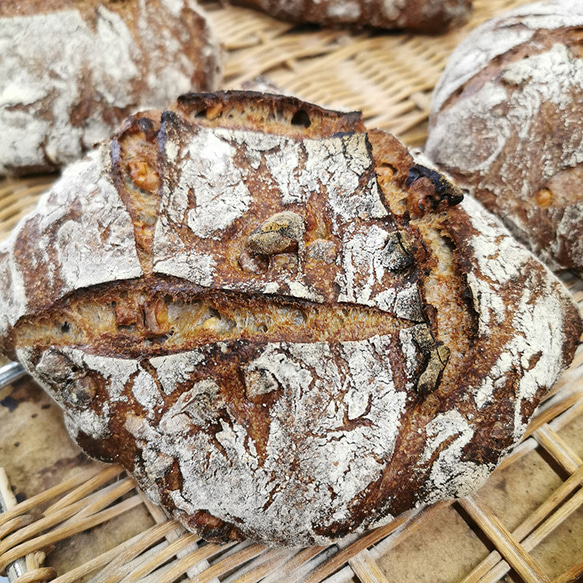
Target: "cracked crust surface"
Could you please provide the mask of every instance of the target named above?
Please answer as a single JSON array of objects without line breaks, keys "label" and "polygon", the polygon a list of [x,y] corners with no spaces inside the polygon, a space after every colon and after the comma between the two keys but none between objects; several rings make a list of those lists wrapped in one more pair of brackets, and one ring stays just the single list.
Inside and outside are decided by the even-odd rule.
[{"label": "cracked crust surface", "polygon": [[261,10],[275,17],[296,22],[316,23],[328,26],[338,24],[349,24],[366,25],[388,29],[408,29],[423,33],[434,33],[443,32],[449,28],[463,24],[471,14],[472,4],[471,0],[305,0],[234,0],[234,3],[250,6]]},{"label": "cracked crust surface", "polygon": [[452,55],[434,94],[426,153],[493,212],[501,217],[513,234],[553,268],[583,270],[583,129],[580,122],[583,105],[583,52],[581,48],[581,35],[583,31],[583,6],[577,0],[561,0],[553,2],[541,2],[521,7],[483,25],[471,33]]},{"label": "cracked crust surface", "polygon": [[128,115],[140,109],[166,107],[181,92],[215,89],[219,73],[219,46],[206,16],[192,0],[108,0],[104,2],[63,0],[35,1],[29,2],[3,2],[0,6],[0,129],[3,137],[0,147],[0,175],[51,171],[80,158],[99,141],[108,137]]},{"label": "cracked crust surface", "polygon": [[185,96],[169,111],[134,115],[111,141],[68,170],[0,249],[0,337],[4,352],[17,357],[64,409],[70,435],[93,457],[124,463],[149,496],[186,525],[211,541],[248,537],[271,544],[296,545],[322,544],[375,526],[408,509],[447,497],[462,496],[479,487],[522,434],[537,404],[571,360],[581,329],[577,311],[560,282],[473,200],[461,201],[459,189],[413,159],[396,139],[381,131],[365,131],[358,114],[339,114],[287,97],[235,92]]}]

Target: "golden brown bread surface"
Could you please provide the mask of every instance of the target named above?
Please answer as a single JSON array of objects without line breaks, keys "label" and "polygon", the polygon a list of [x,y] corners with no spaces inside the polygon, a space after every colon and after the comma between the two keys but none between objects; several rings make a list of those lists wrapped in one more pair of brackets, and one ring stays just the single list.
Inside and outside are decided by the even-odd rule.
[{"label": "golden brown bread surface", "polygon": [[581,46],[583,27],[583,5],[577,0],[558,0],[524,5],[484,24],[472,32],[452,55],[434,94],[430,127],[426,151],[431,158],[503,220],[514,235],[554,269],[573,269],[583,273],[583,125],[580,120],[583,109],[583,52]]},{"label": "golden brown bread surface", "polygon": [[296,22],[318,23],[323,25],[346,24],[368,25],[388,29],[408,29],[423,33],[438,33],[465,22],[471,13],[472,0],[289,0],[234,0],[235,3],[260,9],[275,17]]},{"label": "golden brown bread surface", "polygon": [[124,463],[150,497],[209,540],[249,537],[272,544],[319,544],[376,526],[407,509],[447,497],[463,495],[480,486],[503,456],[519,440],[534,409],[571,359],[582,329],[578,314],[562,284],[474,201],[462,201],[459,189],[415,160],[395,138],[381,131],[366,131],[358,114],[339,114],[287,97],[240,92],[186,95],[169,111],[137,114],[108,142],[70,169],[0,248],[0,337],[4,352],[18,358],[64,409],[70,434],[92,457]]},{"label": "golden brown bread surface", "polygon": [[103,2],[95,0],[51,0],[44,2],[34,0],[25,2],[0,2],[0,37],[6,39],[0,62],[0,131],[3,137],[0,147],[0,175],[51,171],[79,158],[97,142],[108,137],[126,117],[137,110],[152,107],[165,108],[180,92],[215,89],[220,71],[220,50],[209,20],[194,0],[110,0]]}]

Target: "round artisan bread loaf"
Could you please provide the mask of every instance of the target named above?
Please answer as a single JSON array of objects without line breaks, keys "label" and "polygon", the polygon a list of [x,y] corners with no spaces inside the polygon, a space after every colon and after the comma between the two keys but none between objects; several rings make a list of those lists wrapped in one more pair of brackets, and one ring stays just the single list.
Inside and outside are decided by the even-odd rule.
[{"label": "round artisan bread loaf", "polygon": [[327,111],[293,98],[246,92],[189,95],[179,99],[172,111],[138,113],[109,141],[70,168],[0,247],[0,347],[19,360],[62,406],[70,434],[91,456],[124,464],[148,495],[191,529],[214,541],[247,537],[273,544],[298,545],[321,544],[380,524],[417,505],[466,494],[479,487],[521,436],[537,405],[572,358],[582,328],[578,313],[563,285],[476,202],[464,200],[458,188],[414,159],[396,139],[381,131],[366,131],[358,114]]},{"label": "round artisan bread loaf", "polygon": [[193,0],[29,0],[25,2],[0,2],[0,175],[17,175],[54,170],[79,158],[96,143],[108,137],[127,116],[143,108],[165,108],[182,92],[215,89],[219,74],[219,46],[206,16]]},{"label": "round artisan bread loaf", "polygon": [[486,23],[471,33],[452,55],[434,93],[426,153],[493,212],[499,215],[515,236],[555,269],[571,268],[583,273],[583,52],[581,41],[583,30],[583,3],[578,0],[559,0],[523,6]]},{"label": "round artisan bread loaf", "polygon": [[324,25],[347,24],[365,25],[387,29],[407,29],[425,33],[434,33],[443,32],[449,28],[460,25],[470,16],[472,8],[472,0],[304,0],[234,0],[235,3],[250,6],[261,10],[275,17],[296,22],[315,23]]}]

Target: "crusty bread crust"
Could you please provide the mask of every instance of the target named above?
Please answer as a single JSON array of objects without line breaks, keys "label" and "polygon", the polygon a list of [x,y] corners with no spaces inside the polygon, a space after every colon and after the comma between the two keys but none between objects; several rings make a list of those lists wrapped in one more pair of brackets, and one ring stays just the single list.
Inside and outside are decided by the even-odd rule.
[{"label": "crusty bread crust", "polygon": [[79,158],[97,142],[108,137],[129,114],[148,107],[165,108],[179,92],[215,89],[220,71],[220,48],[206,16],[194,0],[155,0],[144,2],[129,0],[99,2],[95,0],[51,0],[47,2],[3,2],[0,6],[0,37],[10,40],[10,50],[4,50],[0,65],[0,128],[3,138],[0,144],[0,175],[51,171]]},{"label": "crusty bread crust", "polygon": [[458,26],[465,22],[471,13],[472,4],[471,0],[357,0],[353,1],[335,0],[234,0],[235,3],[258,8],[275,17],[296,22],[318,23],[323,25],[346,24],[366,25],[388,29],[407,29],[425,33],[434,33],[443,32],[451,27]]},{"label": "crusty bread crust", "polygon": [[554,269],[572,268],[583,273],[583,125],[580,120],[583,109],[583,56],[580,39],[583,28],[583,6],[576,0],[563,0],[555,2],[542,2],[521,7],[481,26],[472,33],[452,55],[434,94],[426,153],[493,212],[501,217],[512,233]]},{"label": "crusty bread crust", "polygon": [[290,98],[240,92],[186,96],[169,111],[137,114],[109,142],[70,169],[0,248],[0,336],[4,351],[18,358],[64,409],[70,434],[91,456],[124,464],[151,498],[210,541],[249,537],[271,544],[298,545],[321,544],[376,526],[408,509],[444,498],[464,495],[478,487],[521,436],[536,406],[571,360],[582,329],[577,310],[561,283],[474,201],[461,201],[460,189],[414,159],[396,139],[381,131],[365,131],[357,114],[338,114]]}]

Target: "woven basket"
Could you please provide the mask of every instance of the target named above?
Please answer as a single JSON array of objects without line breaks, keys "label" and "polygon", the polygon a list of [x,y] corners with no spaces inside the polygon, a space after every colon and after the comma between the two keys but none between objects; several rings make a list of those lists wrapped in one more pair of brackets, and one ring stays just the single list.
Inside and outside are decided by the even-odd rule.
[{"label": "woven basket", "polygon": [[[0,572],[15,561],[28,572],[17,581],[160,583],[178,581],[241,583],[308,582],[414,583],[519,581],[564,583],[583,579],[583,346],[579,347],[574,363],[540,408],[522,444],[509,456],[481,490],[463,500],[442,502],[415,513],[405,514],[384,527],[337,545],[299,549],[271,549],[249,542],[219,546],[199,540],[145,499],[122,468],[90,461],[68,439],[59,410],[30,379],[25,378],[0,391],[0,493],[11,508],[0,516]],[[468,26],[439,37],[362,30],[301,28],[243,8],[205,4],[226,48],[225,88],[241,88],[260,79],[299,97],[338,109],[363,110],[367,125],[390,130],[412,147],[424,144],[431,92],[451,51],[470,30],[488,18],[526,1],[475,0],[475,14]],[[21,216],[30,210],[55,176],[51,175],[22,180],[0,180],[0,239],[5,238]],[[568,273],[563,278],[577,302],[583,307],[583,281]]]}]

